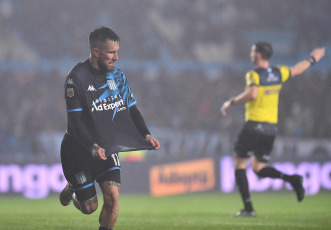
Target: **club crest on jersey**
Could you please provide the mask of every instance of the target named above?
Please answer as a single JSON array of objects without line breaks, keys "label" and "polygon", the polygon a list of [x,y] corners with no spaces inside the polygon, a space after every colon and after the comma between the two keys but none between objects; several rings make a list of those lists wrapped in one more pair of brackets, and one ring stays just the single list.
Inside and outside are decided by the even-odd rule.
[{"label": "club crest on jersey", "polygon": [[108,86],[110,90],[114,90],[118,89],[117,86],[117,85],[114,79],[109,79],[108,81],[107,79]]},{"label": "club crest on jersey", "polygon": [[67,88],[67,96],[69,97],[73,97],[74,95],[74,89],[72,88]]}]

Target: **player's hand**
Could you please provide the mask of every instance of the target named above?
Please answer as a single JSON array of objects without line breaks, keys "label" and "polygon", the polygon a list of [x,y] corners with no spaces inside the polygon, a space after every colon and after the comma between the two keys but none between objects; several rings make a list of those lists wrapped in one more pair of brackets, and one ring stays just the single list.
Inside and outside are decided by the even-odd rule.
[{"label": "player's hand", "polygon": [[96,144],[95,144],[91,147],[91,151],[92,157],[96,160],[106,160],[107,158],[105,154],[105,149],[102,148]]},{"label": "player's hand", "polygon": [[312,51],[310,55],[314,58],[317,63],[319,61],[324,57],[325,53],[325,48],[323,47],[319,48],[317,48]]},{"label": "player's hand", "polygon": [[231,101],[227,100],[229,101],[225,101],[221,107],[220,110],[223,116],[226,116],[226,110],[231,107]]},{"label": "player's hand", "polygon": [[156,150],[160,149],[160,144],[158,140],[154,138],[150,135],[146,135],[145,138],[145,140],[151,144],[151,145],[156,147],[155,148],[154,150]]}]

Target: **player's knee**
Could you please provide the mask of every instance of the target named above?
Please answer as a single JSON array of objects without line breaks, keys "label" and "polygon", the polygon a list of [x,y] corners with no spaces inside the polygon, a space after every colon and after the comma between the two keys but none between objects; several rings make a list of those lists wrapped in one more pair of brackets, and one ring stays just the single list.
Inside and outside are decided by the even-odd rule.
[{"label": "player's knee", "polygon": [[258,164],[252,164],[251,167],[254,173],[258,176],[260,176],[259,173],[259,172],[265,167]]},{"label": "player's knee", "polygon": [[104,205],[103,203],[104,208],[109,209],[107,210],[112,211],[118,209],[119,203],[119,198],[118,194],[114,193],[110,194],[109,194],[105,196],[104,197]]},{"label": "player's knee", "polygon": [[107,195],[104,200],[104,204],[106,207],[107,208],[112,208],[118,206],[118,202],[119,198],[118,194],[113,193],[108,195]]},{"label": "player's knee", "polygon": [[251,167],[255,174],[257,174],[259,177],[259,172],[264,168],[268,165],[267,164],[263,162],[261,162],[257,159],[253,157],[251,164]]},{"label": "player's knee", "polygon": [[80,211],[84,214],[88,215],[93,213],[97,210],[98,206],[98,204],[93,204],[95,205],[82,206]]},{"label": "player's knee", "polygon": [[91,214],[97,210],[98,206],[98,201],[96,196],[92,197],[91,199],[83,201],[80,201],[80,211],[84,214]]},{"label": "player's knee", "polygon": [[258,175],[258,172],[261,170],[257,167],[253,167],[252,165],[252,169],[255,174]]},{"label": "player's knee", "polygon": [[234,165],[235,169],[246,169],[247,165],[247,163],[248,159],[244,158],[235,157],[234,160]]}]

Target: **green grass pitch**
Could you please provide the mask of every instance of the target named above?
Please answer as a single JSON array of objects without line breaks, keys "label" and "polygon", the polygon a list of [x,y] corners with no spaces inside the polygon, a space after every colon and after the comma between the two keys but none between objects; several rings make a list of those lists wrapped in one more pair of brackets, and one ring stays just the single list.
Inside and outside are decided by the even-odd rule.
[{"label": "green grass pitch", "polygon": [[[233,194],[209,193],[172,196],[168,197],[151,197],[147,195],[121,195],[120,202],[120,211],[118,221],[115,229],[140,230],[170,230],[174,229],[185,230],[203,229],[207,230],[220,229],[230,230],[235,229],[273,230],[302,229],[331,229],[331,193],[323,193],[313,196],[306,196],[302,203],[297,203],[294,193],[285,192],[281,193],[253,193],[252,197],[257,214],[257,218],[237,218],[232,215],[242,207],[241,201],[237,193]],[[65,230],[98,229],[98,218],[100,207],[93,215],[85,215],[76,210],[72,204],[67,207],[62,207],[55,196],[40,200],[28,200],[20,197],[2,196],[0,200],[0,230],[8,230],[25,229],[30,230],[41,230],[58,229]]]}]

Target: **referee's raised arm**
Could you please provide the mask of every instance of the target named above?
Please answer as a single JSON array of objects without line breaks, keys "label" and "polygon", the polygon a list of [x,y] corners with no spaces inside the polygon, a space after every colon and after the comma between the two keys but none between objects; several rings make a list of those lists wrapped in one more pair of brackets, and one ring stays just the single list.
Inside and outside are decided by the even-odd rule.
[{"label": "referee's raised arm", "polygon": [[291,77],[293,77],[297,76],[301,74],[305,71],[310,67],[321,60],[325,55],[325,48],[323,47],[319,48],[315,48],[311,53],[309,57],[297,63],[292,67],[290,67]]}]

